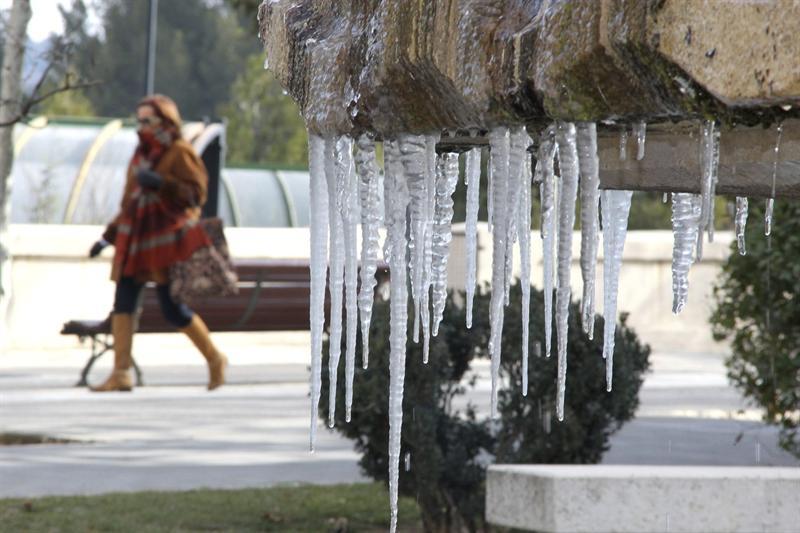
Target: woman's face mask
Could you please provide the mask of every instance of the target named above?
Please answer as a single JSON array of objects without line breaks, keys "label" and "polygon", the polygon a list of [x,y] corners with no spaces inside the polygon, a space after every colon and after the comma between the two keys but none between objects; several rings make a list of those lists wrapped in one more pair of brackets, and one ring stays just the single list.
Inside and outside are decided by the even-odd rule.
[{"label": "woman's face mask", "polygon": [[137,134],[142,144],[151,146],[156,142],[158,134],[161,129],[162,121],[155,113],[152,107],[145,105],[137,109]]}]

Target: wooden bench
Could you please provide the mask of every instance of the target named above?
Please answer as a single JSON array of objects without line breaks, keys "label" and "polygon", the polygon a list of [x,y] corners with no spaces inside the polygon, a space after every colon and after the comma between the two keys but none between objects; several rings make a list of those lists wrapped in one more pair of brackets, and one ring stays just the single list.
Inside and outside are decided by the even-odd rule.
[{"label": "wooden bench", "polygon": [[[307,260],[259,259],[255,260],[235,260],[234,264],[239,278],[239,293],[233,296],[209,298],[191,307],[201,316],[212,332],[301,331],[309,330],[310,271]],[[62,335],[76,335],[80,341],[91,340],[91,354],[81,373],[77,386],[88,386],[87,377],[95,361],[113,348],[110,315],[105,320],[73,320],[65,323],[61,331]],[[161,313],[154,284],[148,284],[142,292],[140,305],[135,324],[135,333],[161,333],[174,332],[175,328],[165,321]],[[388,267],[380,264],[377,273],[378,287],[388,279]],[[138,386],[143,384],[141,370],[133,359],[133,365]],[[329,298],[326,292],[326,318],[329,310]]]}]

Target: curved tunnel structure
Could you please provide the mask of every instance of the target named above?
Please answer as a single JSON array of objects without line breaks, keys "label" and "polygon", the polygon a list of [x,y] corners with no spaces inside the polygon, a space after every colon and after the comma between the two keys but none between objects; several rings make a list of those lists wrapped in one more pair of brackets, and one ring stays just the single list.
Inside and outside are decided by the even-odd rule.
[{"label": "curved tunnel structure", "polygon": [[[15,160],[12,172],[12,223],[105,224],[116,214],[124,185],[126,169],[137,140],[133,123],[119,119],[52,119],[38,117],[26,124],[17,125],[14,132]],[[308,171],[259,167],[240,168],[222,166],[225,128],[219,123],[188,122],[184,127],[184,134],[203,158],[211,176],[207,214],[219,214],[228,226],[271,227],[308,226]]]}]

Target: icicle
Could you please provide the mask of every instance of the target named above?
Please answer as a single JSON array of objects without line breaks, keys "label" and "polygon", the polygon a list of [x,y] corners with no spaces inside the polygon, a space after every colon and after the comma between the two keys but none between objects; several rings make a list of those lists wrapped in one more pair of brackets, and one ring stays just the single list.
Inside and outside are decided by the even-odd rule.
[{"label": "icicle", "polygon": [[436,171],[436,144],[439,139],[439,135],[426,135],[426,159],[427,167],[426,180],[427,202],[425,216],[424,251],[423,256],[423,277],[421,289],[420,314],[423,336],[423,363],[428,364],[431,327],[430,304],[430,294],[432,279],[432,241],[434,220]]},{"label": "icicle", "polygon": [[774,209],[774,198],[768,198],[766,202],[765,219],[765,230],[764,232],[765,236],[770,236],[771,232],[772,221],[772,217]]},{"label": "icicle", "polygon": [[745,236],[745,232],[748,213],[748,197],[736,197],[735,229],[738,249],[740,255],[746,255]]},{"label": "icicle", "polygon": [[672,193],[672,222],[674,241],[672,267],[673,306],[672,310],[674,314],[679,314],[685,306],[688,296],[688,273],[693,261],[692,252],[698,238],[702,200],[701,196],[689,193]]},{"label": "icicle", "polygon": [[337,142],[337,181],[341,181],[343,186],[343,196],[341,217],[343,225],[345,260],[345,303],[347,320],[345,361],[346,395],[345,403],[346,413],[346,421],[350,423],[353,394],[353,384],[355,364],[355,352],[357,340],[358,324],[358,269],[357,228],[360,217],[360,211],[358,191],[358,180],[354,169],[352,153],[353,149],[353,139],[342,135]]},{"label": "icicle", "polygon": [[419,342],[422,295],[424,283],[424,272],[425,234],[428,200],[427,183],[426,179],[428,171],[426,152],[426,140],[423,135],[399,135],[399,145],[410,196],[409,216],[411,225],[408,246],[410,258],[409,263],[411,274],[411,290],[414,303],[414,321],[413,338],[414,342]]},{"label": "icicle", "polygon": [[633,134],[635,135],[637,143],[637,155],[636,160],[642,160],[645,155],[646,127],[646,122],[642,121],[634,124],[633,127]]},{"label": "icicle", "polygon": [[668,201],[669,197],[669,193],[664,192],[662,196],[662,203],[666,204]]},{"label": "icicle", "polygon": [[771,233],[772,220],[774,208],[774,201],[776,190],[776,185],[777,169],[783,126],[780,122],[777,127],[777,138],[774,150],[773,172],[772,175],[771,194],[766,204],[765,219],[765,235],[769,236]]},{"label": "icicle", "polygon": [[557,412],[558,420],[563,420],[566,384],[568,320],[571,293],[570,282],[570,274],[572,254],[572,238],[574,223],[579,171],[575,127],[574,123],[559,122],[556,135],[558,147],[561,188],[559,196],[558,217],[558,250],[557,261],[558,287],[556,291],[556,321],[558,349]]},{"label": "icicle", "polygon": [[492,172],[491,188],[493,189],[492,200],[495,204],[492,231],[493,236],[492,289],[490,304],[490,334],[489,349],[491,356],[491,379],[492,383],[491,404],[491,417],[497,417],[497,407],[498,379],[501,355],[504,308],[505,265],[508,212],[506,208],[508,189],[510,140],[508,127],[495,127],[489,133],[489,139],[491,148],[490,161]]},{"label": "icicle", "polygon": [[551,350],[552,322],[552,310],[555,238],[556,234],[556,217],[554,161],[556,150],[556,145],[553,137],[554,131],[551,126],[541,136],[537,159],[537,174],[540,173],[542,177],[540,188],[541,204],[541,235],[543,242],[543,287],[544,309],[545,348],[545,356],[550,358]]},{"label": "icicle", "polygon": [[510,134],[509,169],[509,177],[506,208],[507,215],[507,230],[505,260],[505,267],[504,304],[508,307],[510,300],[510,287],[513,270],[513,246],[517,239],[517,218],[520,196],[520,190],[524,168],[524,160],[527,148],[526,139],[529,139],[524,127],[513,129]]},{"label": "icicle", "polygon": [[712,133],[712,145],[710,166],[712,186],[712,197],[710,205],[707,233],[708,231],[708,239],[711,244],[714,240],[715,212],[715,199],[716,189],[718,182],[718,176],[720,152],[720,130],[716,127]]},{"label": "icicle", "polygon": [[577,142],[580,171],[581,219],[581,254],[580,261],[583,284],[582,315],[582,323],[583,331],[588,334],[589,338],[593,338],[595,315],[595,304],[594,299],[598,241],[599,162],[597,151],[596,124],[589,122],[582,122],[577,124]]},{"label": "icicle", "polygon": [[493,172],[492,165],[488,163],[487,168],[487,230],[492,233],[493,227],[493,215],[494,203],[493,198],[494,190],[492,185],[493,181]]},{"label": "icicle", "polygon": [[697,238],[697,260],[702,259],[703,241],[703,231],[708,229],[709,242],[713,242],[714,208],[714,203],[719,153],[719,133],[716,129],[714,121],[705,121],[701,141],[701,166],[702,170],[701,187],[701,195],[702,199],[700,225]]},{"label": "icicle", "polygon": [[358,297],[362,344],[362,362],[363,368],[367,369],[369,358],[369,337],[374,291],[377,281],[375,277],[379,247],[379,229],[382,217],[379,211],[380,201],[378,186],[378,174],[375,156],[375,143],[368,135],[361,135],[356,143],[355,164],[359,180],[362,236],[361,267],[360,275],[361,285]]},{"label": "icicle", "polygon": [[334,427],[335,417],[338,368],[341,350],[343,281],[345,255],[344,248],[344,230],[341,215],[344,196],[344,183],[339,172],[337,144],[336,139],[325,139],[325,173],[328,186],[329,205],[330,245],[329,289],[331,294],[331,307],[329,345],[329,418],[328,423],[330,427]]},{"label": "icicle", "polygon": [[407,473],[411,470],[411,452],[406,452],[404,458],[404,468]]},{"label": "icicle", "polygon": [[[518,216],[517,231],[519,240],[520,260],[521,266],[520,281],[522,296],[521,314],[522,328],[522,395],[527,397],[528,385],[529,330],[530,314],[531,251],[530,246],[531,216],[531,187],[532,175],[530,154],[526,151],[524,155],[522,182],[520,189],[520,202],[518,210]],[[527,133],[524,140],[525,149],[530,146],[531,140]]]},{"label": "icicle", "polygon": [[320,137],[310,134],[309,139],[310,205],[310,311],[311,347],[311,374],[310,378],[311,400],[310,451],[314,452],[321,386],[322,348],[322,337],[324,325],[324,306],[327,266],[328,214],[328,196],[325,166],[325,141]]},{"label": "icicle", "polygon": [[403,413],[402,406],[405,371],[407,323],[408,317],[407,296],[406,243],[406,210],[409,204],[408,176],[414,173],[420,172],[419,160],[414,149],[410,149],[403,157],[401,174],[400,169],[400,150],[396,141],[386,141],[384,145],[386,161],[386,172],[384,180],[385,220],[387,231],[387,239],[392,241],[390,271],[390,379],[389,404],[389,484],[391,515],[390,532],[396,532],[399,470]]},{"label": "icicle", "polygon": [[632,195],[632,191],[604,190],[602,201],[604,264],[604,333],[603,356],[606,361],[606,385],[607,391],[611,391],[613,370],[613,354],[614,350],[619,280]]},{"label": "icicle", "polygon": [[627,130],[624,125],[620,133],[619,148],[619,160],[627,160],[627,148],[628,134]]},{"label": "icicle", "polygon": [[439,326],[442,319],[447,296],[447,266],[452,238],[451,226],[453,214],[453,201],[452,196],[457,185],[459,169],[458,162],[458,153],[444,153],[439,156],[437,172],[432,248],[432,264],[431,268],[432,280],[433,325],[432,330],[434,336],[438,335]]},{"label": "icicle", "polygon": [[472,328],[472,318],[473,304],[476,282],[477,260],[477,221],[479,206],[479,195],[481,171],[481,148],[473,148],[466,154],[465,177],[467,184],[467,197],[465,230],[466,252],[466,328]]}]

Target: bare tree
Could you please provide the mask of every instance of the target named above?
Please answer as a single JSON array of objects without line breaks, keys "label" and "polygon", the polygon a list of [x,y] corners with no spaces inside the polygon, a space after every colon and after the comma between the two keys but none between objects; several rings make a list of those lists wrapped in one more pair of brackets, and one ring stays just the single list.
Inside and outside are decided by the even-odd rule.
[{"label": "bare tree", "polygon": [[14,0],[3,28],[2,70],[0,74],[0,339],[7,337],[1,333],[5,323],[6,310],[10,299],[10,278],[8,238],[11,204],[11,172],[13,161],[13,128],[15,124],[25,119],[36,105],[61,92],[93,86],[98,82],[84,82],[76,78],[69,67],[71,48],[67,39],[63,37],[54,39],[47,60],[47,65],[29,94],[24,94],[22,86],[22,70],[26,44],[27,27],[32,14],[30,0]]},{"label": "bare tree", "polygon": [[8,228],[10,217],[10,199],[11,191],[10,176],[13,159],[13,124],[21,119],[23,107],[23,96],[21,84],[22,70],[25,48],[27,28],[31,15],[30,0],[14,0],[10,12],[4,34],[2,69],[0,73],[0,332],[5,328],[5,312],[8,300],[7,293],[10,286],[10,278],[8,240]]}]

